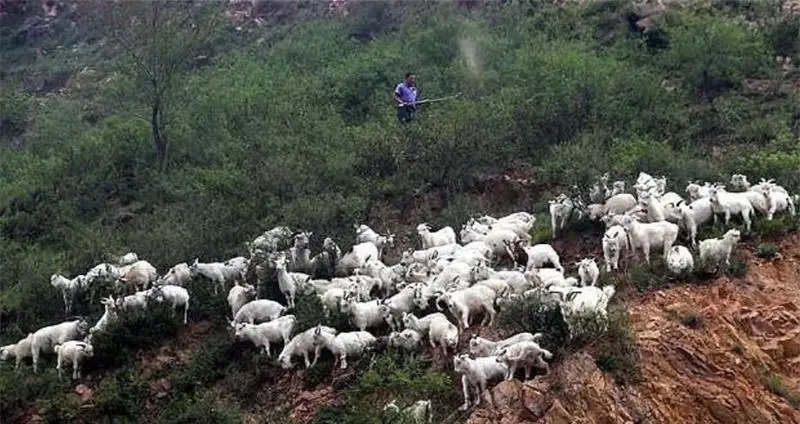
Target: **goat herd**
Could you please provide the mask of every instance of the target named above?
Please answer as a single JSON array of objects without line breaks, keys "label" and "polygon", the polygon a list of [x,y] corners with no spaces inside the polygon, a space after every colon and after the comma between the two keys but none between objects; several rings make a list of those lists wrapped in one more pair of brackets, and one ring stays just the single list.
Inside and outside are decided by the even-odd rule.
[{"label": "goat herd", "polygon": [[[212,283],[215,296],[232,284],[227,296],[232,315],[231,330],[236,340],[249,340],[271,357],[273,344],[284,345],[276,361],[284,369],[292,368],[292,357],[303,357],[306,368],[314,366],[323,348],[331,352],[340,368],[347,368],[347,359],[387,345],[413,355],[427,344],[453,356],[454,371],[462,375],[463,409],[479,404],[489,382],[513,378],[520,367],[528,380],[533,367],[546,369],[552,354],[538,344],[543,334],[520,333],[499,342],[472,336],[466,352],[458,353],[459,335],[472,324],[475,316],[482,316],[481,325],[492,325],[498,310],[527,296],[536,296],[559,307],[571,334],[578,316],[589,313],[602,320],[615,287],[597,287],[600,270],[593,257],[577,262],[577,277],[566,277],[557,252],[548,244],[530,244],[535,217],[525,211],[498,218],[487,216],[469,219],[460,230],[460,245],[452,226],[433,231],[427,223],[416,227],[422,249],[404,251],[400,262],[390,266],[383,262],[384,252],[394,246],[394,234],[378,234],[366,225],[356,225],[356,244],[345,254],[331,238],[325,238],[319,255],[310,256],[310,232],[294,232],[284,226],[275,227],[246,244],[250,257],[235,257],[224,262],[177,264],[160,277],[154,267],[131,251],[112,263],[102,263],[74,278],[52,275],[50,284],[62,292],[67,317],[81,293],[103,291],[105,312],[91,328],[84,317],[37,329],[19,342],[0,348],[0,360],[15,358],[17,369],[23,359],[30,356],[36,373],[41,354],[56,353],[59,376],[63,365],[72,363],[73,378],[79,378],[81,363],[93,356],[92,335],[105,330],[121,314],[147,310],[149,304],[166,302],[175,313],[181,310],[186,324],[190,297],[187,287],[200,280]],[[675,192],[666,192],[667,180],[641,173],[633,186],[636,196],[625,192],[625,181],[617,181],[608,189],[608,174],[601,177],[590,190],[588,207],[578,196],[559,195],[549,206],[553,238],[573,219],[601,220],[607,227],[602,242],[606,273],[619,270],[621,259],[642,254],[649,265],[651,251],[661,249],[671,274],[684,275],[695,269],[693,254],[688,247],[675,245],[681,229],[704,267],[726,264],[741,232],[732,228],[721,237],[696,242],[697,228],[722,215],[729,226],[731,215],[740,215],[748,231],[755,212],[770,218],[784,210],[794,215],[796,198],[770,180],[751,186],[744,175],[734,175],[729,183],[739,191],[727,192],[724,185],[693,182],[686,187],[687,200]],[[297,316],[286,313],[311,296],[317,296],[327,317],[333,312],[347,315],[356,331],[343,332],[321,324],[296,334]],[[422,400],[402,409],[392,402],[383,409],[411,415],[416,422],[431,422],[431,400]],[[266,284],[276,284],[286,303],[257,298]],[[249,273],[256,273],[256,286],[245,283]],[[435,306],[441,312],[421,313]],[[388,327],[388,336],[374,336]]]}]

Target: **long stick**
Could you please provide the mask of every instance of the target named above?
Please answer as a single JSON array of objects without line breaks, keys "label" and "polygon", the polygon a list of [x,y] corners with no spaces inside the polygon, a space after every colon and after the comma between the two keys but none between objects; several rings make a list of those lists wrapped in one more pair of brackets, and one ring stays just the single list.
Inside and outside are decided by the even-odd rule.
[{"label": "long stick", "polygon": [[457,94],[450,96],[440,98],[432,99],[421,100],[421,101],[410,103],[405,103],[401,105],[398,105],[398,107],[402,106],[411,105],[416,105],[429,103],[442,101],[446,100],[450,100],[459,97],[463,93],[457,93]]}]

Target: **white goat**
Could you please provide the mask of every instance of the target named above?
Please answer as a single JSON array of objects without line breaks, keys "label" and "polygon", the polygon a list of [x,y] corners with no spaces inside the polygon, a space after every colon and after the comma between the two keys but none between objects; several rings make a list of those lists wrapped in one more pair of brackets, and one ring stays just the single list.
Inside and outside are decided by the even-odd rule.
[{"label": "white goat", "polygon": [[657,222],[665,220],[665,216],[663,207],[661,203],[658,198],[649,192],[643,192],[641,198],[646,207],[649,222]]},{"label": "white goat", "polygon": [[616,215],[623,214],[634,208],[637,204],[636,198],[632,194],[626,193],[622,193],[613,196],[606,200],[605,204],[590,204],[587,208],[589,219],[593,220],[597,220],[608,214]]},{"label": "white goat", "polygon": [[183,262],[174,266],[163,276],[156,281],[155,285],[164,285],[168,284],[170,285],[185,286],[192,282],[192,275],[190,267],[187,263]]},{"label": "white goat", "polygon": [[57,364],[56,368],[60,378],[62,375],[62,365],[71,362],[73,367],[72,379],[76,379],[80,378],[80,367],[85,360],[92,357],[94,355],[93,346],[88,343],[80,341],[71,340],[58,345],[54,346],[54,350],[57,355]]},{"label": "white goat", "polygon": [[508,372],[508,367],[503,363],[497,363],[497,356],[492,356],[472,359],[467,355],[459,355],[454,357],[454,371],[462,375],[462,388],[464,399],[464,404],[459,410],[467,410],[470,406],[470,392],[474,393],[474,399],[473,404],[478,406],[481,402],[481,396],[487,389],[489,383],[502,380]]},{"label": "white goat", "polygon": [[275,319],[282,315],[285,311],[286,307],[277,302],[267,299],[258,299],[249,302],[243,305],[234,316],[233,322],[238,323],[246,322],[252,324],[270,321]]},{"label": "white goat", "polygon": [[525,246],[524,249],[528,256],[528,262],[526,265],[526,269],[539,268],[548,263],[550,263],[558,270],[563,273],[564,269],[561,265],[559,255],[551,245],[547,244],[537,244],[532,246]]},{"label": "white goat", "polygon": [[686,203],[679,203],[675,205],[669,204],[665,207],[666,218],[672,222],[679,222],[686,230],[693,246],[696,247],[696,236],[698,227],[710,221],[717,221],[712,209],[710,197],[704,197],[698,199],[687,205]]},{"label": "white goat", "polygon": [[668,270],[675,275],[683,275],[692,271],[694,266],[694,261],[691,252],[686,247],[679,245],[674,245],[669,251],[666,261]]},{"label": "white goat", "polygon": [[497,341],[493,341],[477,336],[478,335],[472,337],[469,342],[469,353],[476,357],[484,357],[497,355],[504,349],[514,344],[529,341],[538,342],[544,334],[540,333],[532,334],[527,332],[523,332],[514,335],[503,340]]},{"label": "white goat", "polygon": [[613,182],[612,184],[611,195],[610,197],[616,196],[615,195],[624,193],[626,189],[626,185],[625,181],[621,181],[619,180]]},{"label": "white goat", "polygon": [[480,325],[492,325],[496,314],[493,304],[497,295],[495,291],[487,286],[476,285],[468,288],[442,294],[437,301],[437,308],[441,310],[439,306],[440,301],[445,303],[453,316],[457,318],[461,330],[469,329],[469,319],[472,315],[484,312],[484,317]]},{"label": "white goat", "polygon": [[58,274],[52,274],[50,281],[52,286],[61,290],[64,303],[65,303],[65,314],[68,315],[71,313],[74,301],[78,294],[85,290],[87,286],[87,277],[82,275],[74,277],[73,279],[68,279]]},{"label": "white goat", "polygon": [[31,348],[33,333],[29,333],[26,337],[18,341],[17,343],[4,346],[0,350],[0,361],[6,361],[12,358],[16,359],[15,369],[18,369],[23,359],[31,356]]},{"label": "white goat", "polygon": [[234,336],[239,340],[250,340],[257,348],[262,347],[267,356],[271,356],[271,343],[283,343],[285,347],[289,342],[297,322],[296,315],[285,315],[271,321],[259,324],[239,323],[231,323],[235,330]]},{"label": "white goat", "polygon": [[355,296],[343,297],[340,303],[340,311],[344,314],[349,315],[352,325],[362,331],[366,331],[367,328],[378,328],[384,325],[385,321],[380,311],[381,304],[379,300],[373,300],[365,302],[358,302]]},{"label": "white goat", "polygon": [[707,239],[700,242],[699,247],[699,260],[701,265],[707,270],[709,265],[713,265],[716,269],[724,260],[725,266],[730,266],[730,256],[734,246],[738,243],[741,237],[739,230],[731,229],[726,232],[721,238]]},{"label": "white goat", "polygon": [[[312,327],[294,336],[284,347],[278,358],[279,363],[283,369],[291,369],[293,366],[290,359],[294,356],[303,356],[306,368],[309,368],[316,364],[323,346],[314,346],[314,332],[321,328],[322,331],[335,335],[338,331],[333,328],[325,326],[320,327]],[[309,354],[314,351],[314,358],[313,362],[309,360]]]},{"label": "white goat", "polygon": [[611,196],[611,193],[607,185],[610,177],[608,173],[606,173],[601,176],[598,179],[592,186],[589,191],[589,200],[594,203],[600,203],[604,202],[607,198]]},{"label": "white goat", "polygon": [[370,242],[377,245],[379,234],[372,229],[366,224],[356,225],[354,224],[356,235],[355,243],[358,244],[366,242]]},{"label": "white goat", "polygon": [[414,308],[415,304],[414,305],[415,290],[421,287],[420,284],[412,284],[403,288],[396,294],[391,297],[384,299],[381,306],[381,313],[384,318],[392,329],[396,330],[400,328],[402,324],[402,314],[411,312]]},{"label": "white goat", "polygon": [[[709,189],[709,197],[712,210],[715,214],[724,213],[726,226],[730,225],[730,219],[732,214],[738,214],[742,216],[747,231],[750,231],[751,223],[751,217],[754,212],[754,208],[749,196],[746,194],[749,192],[739,192],[731,193],[724,190],[724,186],[717,186]],[[762,197],[764,196],[759,193],[754,193]]]},{"label": "white goat", "polygon": [[699,199],[709,197],[710,195],[710,189],[713,187],[710,183],[706,182],[701,186],[699,180],[694,182],[689,182],[685,190],[689,195],[690,201],[695,201]]},{"label": "white goat", "polygon": [[679,229],[677,225],[666,221],[662,221],[650,223],[641,223],[632,216],[622,216],[622,225],[628,230],[634,255],[637,256],[637,250],[642,250],[647,264],[650,264],[650,253],[651,249],[661,247],[665,258],[670,248],[676,241]]},{"label": "white goat", "polygon": [[335,335],[322,330],[322,326],[318,325],[313,334],[313,343],[316,348],[322,347],[328,349],[333,355],[335,359],[334,366],[338,363],[341,369],[347,368],[347,357],[358,357],[364,354],[367,349],[374,345],[377,340],[373,335],[365,331],[356,331],[339,333]]},{"label": "white goat", "polygon": [[506,281],[514,293],[522,293],[532,288],[531,284],[525,277],[524,273],[520,271],[505,270],[501,271],[497,271],[483,263],[471,267],[469,278],[471,284],[481,280],[492,279],[500,279]]},{"label": "white goat", "polygon": [[578,268],[578,273],[582,286],[586,286],[590,285],[595,286],[599,277],[599,269],[594,259],[595,258],[585,258],[575,264]]},{"label": "white goat", "polygon": [[31,344],[31,353],[34,372],[38,372],[38,366],[39,358],[42,353],[50,353],[56,345],[72,340],[77,340],[81,339],[87,334],[89,327],[88,323],[84,319],[68,321],[57,324],[44,327],[33,333]]},{"label": "white goat", "polygon": [[605,231],[602,241],[602,246],[604,254],[606,272],[619,269],[619,261],[621,257],[626,255],[631,249],[627,230],[622,225],[613,225]]},{"label": "white goat", "polygon": [[158,303],[167,301],[170,305],[173,315],[176,314],[179,307],[183,307],[183,323],[187,325],[189,302],[190,298],[188,290],[180,286],[170,285],[163,285],[161,286],[157,286],[152,289],[151,296],[154,301]]},{"label": "white goat", "polygon": [[605,322],[607,315],[607,306],[611,298],[615,293],[615,289],[613,285],[609,285],[602,288],[591,286],[575,288],[568,292],[563,300],[559,304],[564,320],[567,324],[571,334],[575,335],[572,323],[575,317],[584,316],[588,314],[593,314],[600,317]]},{"label": "white goat", "polygon": [[403,252],[401,261],[404,265],[408,265],[415,263],[427,264],[429,260],[454,254],[457,251],[462,249],[462,246],[456,243],[446,245],[433,247],[428,249],[416,250],[410,249],[404,252]]},{"label": "white goat", "polygon": [[394,331],[389,334],[389,346],[399,349],[409,354],[413,357],[421,346],[423,334],[416,330],[412,329],[405,329],[400,332]]},{"label": "white goat", "polygon": [[418,319],[414,314],[404,314],[402,319],[406,328],[420,332],[422,334],[427,334],[430,345],[435,350],[437,343],[441,348],[445,356],[448,352],[448,348],[455,349],[458,341],[458,328],[449,321],[443,313],[433,313]]},{"label": "white goat", "polygon": [[787,192],[779,190],[778,186],[769,183],[764,189],[763,193],[767,200],[768,211],[767,212],[767,220],[772,220],[776,212],[788,211],[793,218],[796,214],[794,202],[791,196]]},{"label": "white goat", "polygon": [[122,266],[131,265],[136,262],[140,260],[139,259],[138,255],[134,252],[129,252],[125,254],[120,256],[116,261],[118,265]]},{"label": "white goat", "polygon": [[88,341],[91,342],[91,338],[93,334],[99,331],[105,331],[109,325],[115,321],[118,317],[117,310],[117,304],[112,295],[107,298],[101,299],[101,302],[105,307],[104,313],[95,325],[89,329],[89,337]]},{"label": "white goat", "polygon": [[563,230],[569,221],[576,209],[575,202],[564,194],[560,194],[555,200],[549,200],[549,211],[551,223],[551,230],[552,238],[555,238],[557,234],[557,230]]},{"label": "white goat", "polygon": [[147,308],[152,289],[147,289],[149,290],[138,291],[133,294],[122,297],[116,299],[117,309],[121,311],[126,311],[143,310]]},{"label": "white goat", "polygon": [[371,259],[380,259],[378,248],[372,242],[364,242],[352,246],[351,250],[344,255],[337,266],[340,273],[347,274],[353,270],[363,267],[365,263]]},{"label": "white goat", "polygon": [[231,308],[232,313],[231,317],[235,316],[238,311],[242,306],[256,297],[256,290],[252,285],[248,284],[241,285],[237,282],[230,290],[227,299],[228,304]]},{"label": "white goat", "polygon": [[401,417],[402,422],[407,422],[410,424],[432,424],[433,416],[431,402],[430,400],[419,400],[407,407],[400,409],[396,404],[396,399],[393,399],[391,402],[384,406],[383,411],[390,411],[398,417]]},{"label": "white goat", "polygon": [[545,359],[550,360],[554,356],[551,352],[542,348],[534,341],[525,341],[513,344],[501,350],[496,357],[496,362],[505,364],[508,369],[505,378],[508,381],[512,380],[517,368],[523,366],[525,373],[525,380],[529,380],[532,367],[538,367],[549,371],[549,367]]},{"label": "white goat", "polygon": [[128,267],[126,271],[119,277],[118,282],[124,286],[129,285],[134,291],[147,289],[149,285],[155,281],[158,277],[157,269],[147,261],[139,260]]},{"label": "white goat", "polygon": [[287,258],[283,255],[279,255],[273,262],[275,268],[277,272],[278,285],[281,292],[286,299],[288,308],[292,309],[295,308],[295,299],[298,291],[302,292],[303,285],[310,281],[311,276],[307,274],[287,271]]},{"label": "white goat", "polygon": [[225,266],[225,264],[220,262],[202,263],[199,262],[199,258],[196,258],[190,268],[191,277],[194,278],[201,276],[205,277],[212,283],[214,291],[214,296],[218,295],[220,290],[224,291],[226,282],[230,276],[236,276],[235,274],[231,275],[233,270]]},{"label": "white goat", "polygon": [[421,241],[422,249],[427,249],[438,246],[442,246],[456,243],[456,235],[452,227],[447,226],[440,229],[435,232],[431,232],[430,224],[424,223],[418,225],[416,229]]}]

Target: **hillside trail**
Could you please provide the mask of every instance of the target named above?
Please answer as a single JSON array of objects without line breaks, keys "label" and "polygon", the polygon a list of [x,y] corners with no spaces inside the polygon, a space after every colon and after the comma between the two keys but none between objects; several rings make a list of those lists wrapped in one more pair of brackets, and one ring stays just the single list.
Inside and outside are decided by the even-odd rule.
[{"label": "hillside trail", "polygon": [[632,329],[638,337],[641,357],[642,377],[640,382],[627,385],[616,384],[612,377],[598,369],[589,353],[578,353],[553,367],[550,374],[524,383],[513,381],[500,383],[493,390],[495,408],[488,406],[474,411],[467,421],[471,424],[552,423],[660,423],[781,424],[800,423],[800,410],[794,409],[787,400],[773,393],[776,387],[773,377],[772,391],[768,388],[770,376],[779,376],[783,387],[800,409],[800,364],[800,235],[793,234],[779,242],[781,257],[773,262],[755,258],[750,250],[740,249],[739,254],[749,265],[747,276],[740,279],[721,277],[706,285],[683,285],[631,297],[627,303]]}]

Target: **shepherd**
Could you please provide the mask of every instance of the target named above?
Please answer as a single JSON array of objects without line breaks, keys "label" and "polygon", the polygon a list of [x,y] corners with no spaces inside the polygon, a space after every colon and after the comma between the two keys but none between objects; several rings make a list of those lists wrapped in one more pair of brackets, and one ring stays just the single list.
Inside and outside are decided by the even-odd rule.
[{"label": "shepherd", "polygon": [[416,76],[412,71],[405,74],[405,80],[398,84],[394,92],[394,97],[397,104],[397,115],[398,119],[402,124],[411,121],[416,117],[417,105],[417,99]]}]

